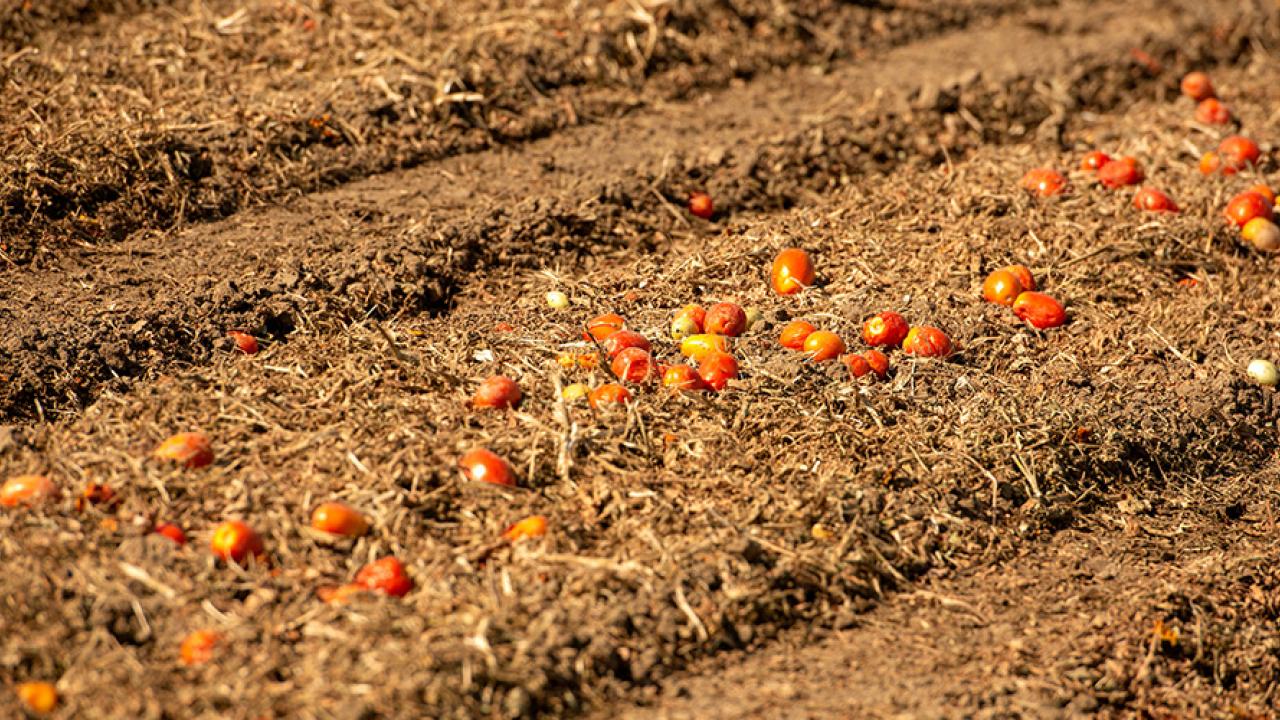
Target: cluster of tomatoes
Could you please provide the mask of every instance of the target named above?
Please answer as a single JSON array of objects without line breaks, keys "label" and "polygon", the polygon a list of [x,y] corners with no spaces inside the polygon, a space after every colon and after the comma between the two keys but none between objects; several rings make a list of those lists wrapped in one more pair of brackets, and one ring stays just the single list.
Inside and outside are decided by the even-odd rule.
[{"label": "cluster of tomatoes", "polygon": [[992,303],[1010,307],[1016,316],[1038,329],[1048,329],[1062,326],[1066,320],[1065,308],[1051,296],[1036,291],[1036,283],[1030,269],[1022,265],[1012,265],[992,271],[984,281],[982,289],[984,299]]}]

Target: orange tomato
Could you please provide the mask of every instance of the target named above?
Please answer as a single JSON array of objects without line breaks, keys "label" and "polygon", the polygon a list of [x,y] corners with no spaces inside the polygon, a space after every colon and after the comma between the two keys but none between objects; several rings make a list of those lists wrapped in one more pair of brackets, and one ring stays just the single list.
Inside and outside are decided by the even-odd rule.
[{"label": "orange tomato", "polygon": [[817,329],[810,323],[800,320],[789,322],[782,330],[779,338],[779,342],[783,347],[794,350],[799,350],[803,348],[804,340]]},{"label": "orange tomato", "polygon": [[224,561],[240,563],[250,557],[260,557],[264,555],[264,546],[261,537],[247,524],[238,520],[226,521],[216,528],[211,539],[211,550],[216,557]]},{"label": "orange tomato", "polygon": [[882,379],[887,377],[890,365],[889,358],[883,352],[873,349],[865,352],[863,356],[869,367],[876,375]]},{"label": "orange tomato", "polygon": [[1016,274],[1007,269],[1001,269],[991,272],[984,281],[982,289],[984,299],[992,303],[1007,306],[1011,306],[1016,298],[1024,289]]},{"label": "orange tomato", "polygon": [[1029,291],[1019,295],[1012,308],[1015,315],[1038,329],[1049,329],[1063,325],[1066,320],[1066,314],[1062,305],[1055,299],[1042,293]]},{"label": "orange tomato", "polygon": [[412,579],[408,577],[401,562],[393,556],[388,556],[365,565],[355,576],[355,583],[369,590],[382,593],[392,597],[402,597],[415,587]]},{"label": "orange tomato", "polygon": [[778,295],[789,295],[798,293],[813,285],[815,278],[815,270],[813,262],[807,252],[798,248],[788,248],[781,251],[776,257],[771,267],[770,278],[771,287]]},{"label": "orange tomato", "polygon": [[1105,186],[1112,189],[1125,186],[1139,184],[1145,177],[1142,168],[1136,159],[1130,156],[1125,156],[1108,163],[1098,170],[1097,176],[1100,182]]},{"label": "orange tomato", "polygon": [[1020,183],[1024,189],[1042,197],[1046,197],[1061,194],[1066,190],[1067,180],[1061,173],[1049,168],[1035,168],[1025,173]]},{"label": "orange tomato", "polygon": [[15,689],[16,695],[28,712],[38,715],[44,715],[52,713],[58,705],[58,694],[55,686],[47,682],[31,681],[18,684]]},{"label": "orange tomato", "polygon": [[698,375],[707,386],[716,391],[721,391],[726,387],[729,380],[738,377],[738,362],[728,353],[713,351],[703,357],[699,364]]},{"label": "orange tomato", "polygon": [[1222,167],[1221,159],[1218,153],[1213,151],[1208,151],[1202,155],[1198,165],[1199,171],[1205,175],[1210,175],[1219,171]]},{"label": "orange tomato", "polygon": [[362,536],[367,533],[369,526],[368,522],[360,512],[342,502],[326,502],[316,507],[313,511],[311,518],[311,528],[328,534],[355,538]]},{"label": "orange tomato", "polygon": [[1267,184],[1257,184],[1247,188],[1246,192],[1253,192],[1263,196],[1266,200],[1274,205],[1275,204],[1276,196],[1273,190]]},{"label": "orange tomato", "polygon": [[201,665],[212,659],[216,647],[222,640],[221,633],[208,629],[200,629],[192,632],[185,637],[180,646],[180,657],[183,664],[189,666]]},{"label": "orange tomato", "polygon": [[602,346],[610,359],[614,358],[625,349],[635,347],[647,351],[651,351],[651,344],[644,336],[636,332],[628,330],[616,330],[601,342]]},{"label": "orange tomato", "polygon": [[1239,135],[1233,135],[1223,139],[1218,148],[1218,153],[1223,163],[1222,172],[1229,175],[1244,169],[1257,163],[1260,157],[1260,149],[1254,141]]},{"label": "orange tomato", "polygon": [[902,348],[906,354],[921,357],[947,357],[953,352],[953,346],[947,335],[937,328],[926,326],[912,327],[903,343]]},{"label": "orange tomato", "polygon": [[693,367],[683,364],[668,367],[663,375],[663,385],[674,390],[685,391],[697,391],[706,389],[706,385]]},{"label": "orange tomato", "polygon": [[167,538],[179,546],[184,546],[187,542],[187,537],[182,529],[176,525],[165,522],[157,522],[153,529],[153,532]]},{"label": "orange tomato", "polygon": [[810,334],[804,342],[803,349],[811,362],[824,362],[838,357],[846,351],[846,346],[842,339],[833,332],[819,330]]},{"label": "orange tomato", "polygon": [[1228,107],[1215,98],[1210,97],[1200,101],[1195,110],[1194,119],[1202,124],[1223,125],[1230,123],[1232,119],[1232,115]]},{"label": "orange tomato", "polygon": [[508,542],[515,543],[521,540],[542,537],[546,534],[548,526],[547,518],[541,515],[535,515],[523,519],[509,526],[502,534],[502,538]]},{"label": "orange tomato", "polygon": [[1215,91],[1207,74],[1199,71],[1193,71],[1184,76],[1180,84],[1181,92],[1194,101],[1199,102],[1215,97]]},{"label": "orange tomato", "polygon": [[865,321],[862,330],[862,336],[867,345],[874,347],[889,346],[893,347],[900,346],[910,328],[904,317],[898,313],[890,311],[885,311],[873,316]]},{"label": "orange tomato", "polygon": [[493,409],[512,408],[518,406],[522,398],[522,393],[516,382],[506,376],[496,375],[486,379],[481,383],[471,401],[472,407]]},{"label": "orange tomato", "polygon": [[704,334],[687,336],[682,340],[680,348],[681,354],[696,362],[701,360],[703,356],[712,351],[728,352],[729,346],[728,340],[724,335]]},{"label": "orange tomato", "polygon": [[614,383],[608,383],[600,386],[590,392],[588,396],[588,403],[594,409],[604,409],[611,405],[622,405],[630,402],[632,398],[631,394],[624,386]]},{"label": "orange tomato", "polygon": [[467,479],[474,482],[482,482],[505,486],[515,486],[516,482],[514,473],[510,465],[501,457],[486,448],[475,448],[461,455],[458,461],[458,465]]},{"label": "orange tomato", "polygon": [[1133,199],[1133,203],[1136,208],[1149,212],[1179,213],[1179,209],[1175,202],[1163,192],[1151,187],[1143,187],[1137,191]]},{"label": "orange tomato", "polygon": [[693,192],[689,194],[688,207],[691,214],[702,219],[710,219],[714,213],[714,207],[712,198],[706,193],[702,192]]},{"label": "orange tomato", "polygon": [[210,439],[202,432],[184,432],[173,435],[163,442],[154,450],[153,454],[157,459],[173,461],[189,469],[204,467],[213,462],[213,454]]},{"label": "orange tomato", "polygon": [[235,346],[238,351],[247,355],[255,355],[259,350],[259,343],[255,337],[247,333],[240,331],[232,330],[227,333],[228,337],[232,340]]},{"label": "orange tomato", "polygon": [[716,334],[731,337],[737,337],[745,331],[747,324],[746,312],[737,303],[723,302],[711,306],[707,311],[704,322],[704,329],[707,334]]},{"label": "orange tomato", "polygon": [[611,365],[612,372],[621,381],[632,383],[643,383],[654,377],[657,373],[654,361],[649,352],[637,347],[631,347],[625,349],[614,358]]},{"label": "orange tomato", "polygon": [[862,377],[872,371],[865,358],[856,354],[848,354],[841,357],[840,359],[847,367],[852,377],[857,378]]},{"label": "orange tomato", "polygon": [[1036,287],[1036,283],[1030,269],[1024,265],[1016,264],[1000,268],[1006,271],[1013,273],[1020,283],[1024,290],[1034,290]]},{"label": "orange tomato", "polygon": [[1101,151],[1093,151],[1086,154],[1082,160],[1081,165],[1081,170],[1091,172],[1095,172],[1103,166],[1111,161],[1110,156]]},{"label": "orange tomato", "polygon": [[57,487],[48,477],[41,475],[22,475],[9,478],[0,489],[0,506],[6,507],[33,506],[55,500],[61,495]]},{"label": "orange tomato", "polygon": [[1273,204],[1262,195],[1256,192],[1246,191],[1233,197],[1226,207],[1224,213],[1228,221],[1241,228],[1254,218],[1262,217],[1269,220],[1273,220]]},{"label": "orange tomato", "polygon": [[588,341],[594,340],[602,341],[614,333],[624,328],[625,320],[618,314],[605,314],[592,319],[587,323],[583,338]]}]

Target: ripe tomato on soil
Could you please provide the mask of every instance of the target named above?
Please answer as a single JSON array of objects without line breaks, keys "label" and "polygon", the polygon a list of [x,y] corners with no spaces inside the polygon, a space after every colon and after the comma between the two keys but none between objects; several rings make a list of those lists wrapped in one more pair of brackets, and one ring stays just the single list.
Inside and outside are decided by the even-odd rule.
[{"label": "ripe tomato on soil", "polygon": [[1067,180],[1063,175],[1055,170],[1048,168],[1036,168],[1026,172],[1021,181],[1022,188],[1041,197],[1047,197],[1061,194],[1066,190]]},{"label": "ripe tomato on soil", "polygon": [[1261,217],[1257,217],[1248,221],[1241,230],[1241,236],[1255,248],[1261,251],[1272,252],[1280,249],[1280,228],[1271,220]]},{"label": "ripe tomato on soil", "polygon": [[1228,221],[1238,227],[1244,227],[1251,219],[1258,218],[1273,219],[1273,204],[1262,195],[1256,192],[1246,191],[1233,197],[1229,202],[1224,212]]},{"label": "ripe tomato on soil", "polygon": [[354,538],[362,536],[367,533],[369,526],[368,522],[360,512],[344,503],[338,502],[326,502],[316,507],[313,511],[311,518],[311,527],[316,530],[327,534]]},{"label": "ripe tomato on soil", "polygon": [[1019,295],[1012,308],[1015,315],[1038,329],[1048,329],[1063,325],[1066,320],[1066,314],[1064,308],[1057,300],[1043,293],[1028,291]]},{"label": "ripe tomato on soil", "polygon": [[990,273],[984,281],[982,291],[984,299],[989,302],[1010,307],[1018,295],[1024,291],[1024,287],[1016,274],[1007,269],[999,269]]},{"label": "ripe tomato on soil", "polygon": [[201,629],[192,632],[185,637],[180,646],[180,658],[183,665],[194,666],[204,664],[213,658],[216,647],[222,640],[221,634],[213,630]]},{"label": "ripe tomato on soil", "polygon": [[1211,175],[1222,169],[1222,161],[1218,153],[1213,151],[1208,151],[1201,156],[1197,167],[1202,175]]},{"label": "ripe tomato on soil", "polygon": [[210,439],[202,432],[184,432],[173,435],[161,443],[153,452],[154,457],[175,462],[190,470],[206,466],[213,462],[213,454]]},{"label": "ripe tomato on soil", "polygon": [[779,337],[779,344],[787,349],[798,350],[802,349],[805,340],[816,328],[812,324],[802,320],[796,320],[788,323],[782,330]]},{"label": "ripe tomato on soil", "polygon": [[1276,194],[1267,184],[1256,184],[1246,189],[1246,192],[1253,192],[1263,196],[1269,202],[1274,206],[1276,199]]},{"label": "ripe tomato on soil", "polygon": [[614,383],[608,383],[600,386],[590,392],[588,396],[589,405],[594,409],[605,409],[613,405],[622,405],[628,403],[632,398],[631,394],[624,386]]},{"label": "ripe tomato on soil", "polygon": [[948,357],[953,351],[953,346],[948,336],[939,329],[929,326],[912,327],[902,345],[904,353],[919,357]]},{"label": "ripe tomato on soil", "polygon": [[651,344],[644,336],[636,332],[628,330],[618,330],[609,335],[601,344],[603,348],[610,358],[614,358],[626,348],[639,348],[645,351],[651,351]]},{"label": "ripe tomato on soil", "polygon": [[803,347],[803,351],[806,355],[808,361],[817,363],[824,362],[837,358],[845,352],[847,348],[843,340],[836,334],[832,332],[819,330],[812,333],[806,338]]},{"label": "ripe tomato on soil", "polygon": [[170,540],[179,546],[185,546],[188,540],[184,531],[178,526],[174,524],[166,522],[157,522],[153,528],[153,532]]},{"label": "ripe tomato on soil", "polygon": [[1133,203],[1136,208],[1149,212],[1179,213],[1179,209],[1175,202],[1163,192],[1155,188],[1149,187],[1143,187],[1137,191],[1133,199]]},{"label": "ripe tomato on soil", "polygon": [[1222,172],[1228,176],[1258,163],[1261,154],[1258,145],[1253,141],[1245,137],[1237,135],[1233,135],[1224,139],[1220,144],[1217,151],[1222,163]]},{"label": "ripe tomato on soil", "polygon": [[704,333],[686,337],[681,343],[680,350],[682,355],[696,362],[701,360],[703,356],[714,350],[723,352],[727,352],[729,348],[729,341],[724,335]]},{"label": "ripe tomato on soil", "polygon": [[516,482],[514,473],[510,465],[500,456],[485,448],[475,448],[463,454],[458,461],[458,466],[468,480],[475,482],[482,482],[505,486],[515,486]]},{"label": "ripe tomato on soil", "polygon": [[522,394],[518,384],[513,380],[503,375],[495,375],[482,381],[471,401],[472,407],[484,409],[495,409],[514,408],[521,402]]},{"label": "ripe tomato on soil", "polygon": [[1108,163],[1098,170],[1097,176],[1100,182],[1105,186],[1112,189],[1140,183],[1145,177],[1141,166],[1136,159],[1130,156],[1124,156]]},{"label": "ripe tomato on soil", "polygon": [[371,591],[382,593],[392,597],[402,597],[412,590],[414,586],[412,579],[408,577],[401,562],[392,555],[369,563],[359,570],[355,577],[355,583]]},{"label": "ripe tomato on soil", "polygon": [[1032,290],[1036,289],[1036,283],[1033,274],[1027,266],[1019,264],[1007,266],[1000,268],[1011,273],[1018,279],[1024,290]]},{"label": "ripe tomato on soil", "polygon": [[1088,153],[1084,156],[1081,162],[1081,170],[1089,172],[1095,172],[1111,161],[1111,157],[1105,152],[1096,150]]},{"label": "ripe tomato on soil", "polygon": [[873,349],[865,352],[863,356],[871,369],[879,378],[883,379],[887,377],[890,366],[890,361],[887,355],[878,350]]},{"label": "ripe tomato on soil", "polygon": [[789,295],[798,293],[813,285],[816,275],[814,265],[807,252],[798,248],[788,248],[781,251],[776,257],[771,267],[770,278],[771,287],[778,295]]},{"label": "ripe tomato on soil", "polygon": [[644,383],[656,376],[657,370],[653,359],[649,352],[637,347],[631,347],[623,350],[612,361],[611,368],[614,375],[621,381],[632,383]]},{"label": "ripe tomato on soil", "polygon": [[548,526],[547,517],[540,515],[535,515],[523,519],[509,526],[502,534],[502,538],[508,542],[515,543],[522,540],[542,537],[546,534]]},{"label": "ripe tomato on soil", "polygon": [[46,715],[52,713],[57,707],[59,698],[55,686],[51,683],[39,681],[30,681],[18,684],[15,689],[16,695],[24,707],[29,713],[37,715]]},{"label": "ripe tomato on soil", "polygon": [[255,337],[242,331],[232,330],[227,333],[228,337],[232,340],[237,350],[242,353],[248,355],[255,355],[259,350],[259,343]]},{"label": "ripe tomato on soil", "polygon": [[1195,120],[1203,124],[1218,125],[1224,125],[1230,123],[1232,119],[1232,115],[1228,107],[1215,98],[1211,97],[1200,101],[1195,110],[1194,115]]},{"label": "ripe tomato on soil", "polygon": [[1182,94],[1197,102],[1215,97],[1215,91],[1208,75],[1199,71],[1193,71],[1185,75],[1181,81],[1180,86]]},{"label": "ripe tomato on soil", "polygon": [[704,324],[705,333],[735,337],[739,336],[745,331],[747,324],[746,314],[742,307],[734,303],[722,302],[711,306],[706,313]]},{"label": "ripe tomato on soil", "polygon": [[682,341],[685,337],[703,332],[706,314],[704,309],[696,305],[686,305],[674,314],[671,326],[671,334],[673,339]]},{"label": "ripe tomato on soil", "polygon": [[864,323],[862,329],[862,336],[865,343],[873,347],[899,347],[909,331],[909,326],[904,317],[898,313],[891,311],[885,311],[868,318]]},{"label": "ripe tomato on soil", "polygon": [[871,372],[871,367],[863,356],[851,353],[841,356],[840,360],[848,369],[852,378],[859,378],[864,376]]},{"label": "ripe tomato on soil", "polygon": [[685,364],[678,364],[667,368],[663,375],[663,386],[677,391],[698,391],[707,389],[706,384],[693,367]]},{"label": "ripe tomato on soil", "polygon": [[718,351],[713,351],[706,354],[699,363],[698,374],[706,386],[718,392],[725,388],[729,380],[738,377],[738,364],[735,358],[727,353]]},{"label": "ripe tomato on soil", "polygon": [[589,321],[583,334],[583,339],[589,341],[602,341],[615,332],[624,328],[625,320],[619,315],[611,313],[595,317]]},{"label": "ripe tomato on soil", "polygon": [[688,207],[690,213],[699,218],[708,220],[714,215],[714,206],[713,201],[710,195],[704,192],[693,192],[689,194]]},{"label": "ripe tomato on soil", "polygon": [[241,520],[231,520],[219,525],[213,533],[210,544],[212,552],[218,559],[229,562],[243,563],[247,558],[263,556],[265,551],[262,539],[254,529]]},{"label": "ripe tomato on soil", "polygon": [[4,507],[33,506],[57,499],[61,495],[56,485],[46,476],[33,474],[17,476],[8,479],[0,489],[0,506]]}]

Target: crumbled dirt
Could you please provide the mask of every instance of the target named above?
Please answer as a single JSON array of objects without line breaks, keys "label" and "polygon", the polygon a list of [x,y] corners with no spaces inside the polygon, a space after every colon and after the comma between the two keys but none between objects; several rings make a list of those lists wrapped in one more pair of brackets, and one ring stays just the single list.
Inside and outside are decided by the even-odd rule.
[{"label": "crumbled dirt", "polygon": [[[676,2],[523,8],[469,2],[447,18],[409,4],[372,3],[355,10],[288,4],[169,6],[92,2],[5,11],[0,81],[28,90],[0,120],[12,149],[0,163],[8,266],[0,277],[0,354],[0,477],[45,471],[67,494],[45,510],[0,512],[0,555],[11,578],[0,598],[0,670],[5,682],[56,680],[66,717],[513,717],[594,712],[736,717],[788,706],[795,716],[1104,716],[1268,717],[1280,686],[1274,563],[1276,397],[1244,378],[1243,365],[1276,349],[1274,263],[1241,246],[1218,218],[1227,196],[1275,170],[1274,9],[1156,3],[889,5]],[[608,373],[560,367],[559,352],[583,352],[582,324],[595,313],[621,312],[667,362],[678,357],[666,327],[678,306],[728,299],[762,310],[765,320],[734,345],[743,373],[723,394],[682,396],[642,387],[628,409],[609,413],[558,399],[568,382],[603,383]],[[851,380],[840,366],[809,366],[776,345],[779,323],[797,316],[838,332],[855,347],[862,319],[885,308],[945,329],[960,350],[948,362],[894,356],[889,381]],[[1187,68],[1205,67],[1265,156],[1258,172],[1202,178],[1194,163],[1228,131],[1195,125],[1176,81]],[[1041,333],[979,298],[984,274],[1021,261],[1071,313],[1066,327]],[[1185,212],[1153,217],[1075,170],[1085,149],[1135,155]],[[408,596],[325,605],[316,594],[389,553],[403,559],[417,586]],[[219,566],[205,549],[214,524],[237,516],[263,531],[271,562],[242,569]],[[771,295],[762,276],[775,252],[800,245],[819,259],[820,283],[796,298]],[[306,530],[312,506],[342,498],[374,520],[367,538],[336,544]],[[167,434],[199,428],[215,439],[214,465],[180,470],[147,457]],[[475,487],[454,468],[459,453],[489,446],[517,468],[518,488]],[[480,380],[501,371],[526,393],[519,411],[478,413],[466,401]],[[1017,185],[1024,170],[1045,163],[1071,172],[1072,192],[1057,200],[1031,199]],[[206,626],[224,634],[214,662],[190,669],[176,662],[182,636]],[[510,523],[536,512],[550,519],[548,537],[511,546],[497,538]],[[75,495],[91,480],[116,489],[120,505],[76,510]],[[484,96],[440,103],[424,90],[458,67],[470,68],[450,91]],[[706,188],[719,206],[711,223],[682,209],[688,191]],[[183,550],[147,531],[157,519],[184,526],[194,541]],[[235,355],[224,332],[238,326],[263,341],[260,355]],[[209,157],[213,174],[185,178],[179,158]],[[547,309],[550,289],[568,293],[569,308]],[[0,692],[0,712],[15,713],[13,693]],[[495,140],[499,115],[517,129]]]}]

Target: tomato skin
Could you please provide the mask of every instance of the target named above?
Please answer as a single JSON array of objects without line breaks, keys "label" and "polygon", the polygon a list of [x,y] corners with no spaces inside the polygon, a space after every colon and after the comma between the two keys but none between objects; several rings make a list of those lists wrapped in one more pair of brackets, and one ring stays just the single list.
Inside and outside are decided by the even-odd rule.
[{"label": "tomato skin", "polygon": [[633,347],[651,351],[651,344],[643,335],[629,330],[618,330],[607,337],[601,344],[608,356],[614,358],[625,349]]},{"label": "tomato skin", "polygon": [[809,362],[820,363],[835,359],[845,352],[847,348],[843,340],[833,332],[819,330],[810,334],[804,342],[803,349]]},{"label": "tomato skin", "polygon": [[663,375],[663,386],[675,390],[688,392],[693,391],[699,391],[708,389],[705,383],[694,368],[684,363],[667,368]]},{"label": "tomato skin", "polygon": [[640,384],[647,381],[654,377],[657,373],[654,361],[649,352],[637,347],[632,347],[622,350],[613,360],[611,366],[614,375],[621,381]]},{"label": "tomato skin", "polygon": [[704,192],[693,192],[689,194],[688,207],[689,212],[695,216],[708,221],[714,214],[714,205],[711,196]]},{"label": "tomato skin", "polygon": [[1273,221],[1273,205],[1261,194],[1251,191],[1246,191],[1233,197],[1226,207],[1224,213],[1228,221],[1238,227],[1242,227],[1251,220],[1260,217]]},{"label": "tomato skin", "polygon": [[689,336],[682,340],[680,350],[682,355],[696,362],[701,360],[705,355],[713,350],[727,352],[729,348],[729,340],[723,335],[703,333]]},{"label": "tomato skin", "polygon": [[598,316],[588,321],[582,339],[589,341],[602,341],[625,326],[625,320],[619,315],[612,313]]},{"label": "tomato skin", "polygon": [[902,348],[905,354],[921,357],[948,357],[953,351],[953,346],[948,336],[939,329],[928,326],[912,327],[903,343]]},{"label": "tomato skin", "polygon": [[232,330],[227,333],[228,337],[232,340],[237,350],[242,353],[248,355],[255,355],[259,350],[259,343],[255,337],[247,333],[240,331]]},{"label": "tomato skin", "polygon": [[872,349],[863,353],[863,357],[870,368],[879,378],[883,379],[887,377],[890,366],[889,357],[879,350]]},{"label": "tomato skin", "polygon": [[1215,98],[1211,97],[1200,101],[1195,110],[1194,115],[1195,120],[1203,124],[1216,125],[1225,125],[1231,122],[1232,114],[1228,107]]},{"label": "tomato skin", "polygon": [[1258,145],[1253,141],[1240,135],[1233,135],[1224,139],[1220,144],[1217,151],[1222,161],[1222,170],[1224,174],[1233,174],[1250,166],[1258,163],[1261,154]]},{"label": "tomato skin", "polygon": [[547,517],[540,515],[535,515],[523,519],[509,526],[502,534],[502,538],[508,542],[515,543],[525,539],[530,539],[542,537],[546,534],[548,526]]},{"label": "tomato skin", "polygon": [[185,432],[173,435],[160,444],[152,453],[156,458],[173,461],[188,469],[194,469],[206,466],[212,463],[214,458],[209,438],[204,433],[196,432]]},{"label": "tomato skin", "polygon": [[1097,174],[1098,180],[1106,187],[1112,189],[1141,183],[1145,176],[1142,168],[1136,159],[1130,156],[1125,156],[1108,163],[1100,168]]},{"label": "tomato skin", "polygon": [[1203,154],[1198,164],[1198,168],[1201,174],[1206,175],[1211,175],[1223,169],[1222,161],[1218,153],[1213,151],[1209,151]]},{"label": "tomato skin", "polygon": [[458,461],[458,465],[467,479],[474,482],[484,482],[504,486],[515,486],[516,482],[512,468],[502,457],[485,448],[474,448],[461,456]]},{"label": "tomato skin", "polygon": [[631,394],[624,386],[613,383],[608,383],[600,386],[590,392],[588,396],[589,405],[594,409],[604,409],[611,405],[622,405],[630,402],[632,398]]},{"label": "tomato skin", "polygon": [[1012,273],[1018,280],[1024,290],[1032,290],[1036,289],[1036,283],[1031,271],[1027,266],[1019,264],[1006,266],[1001,269]]},{"label": "tomato skin", "polygon": [[859,378],[864,376],[871,372],[871,367],[863,356],[855,354],[847,354],[840,358],[841,362],[845,364],[853,378]]},{"label": "tomato skin", "polygon": [[699,364],[698,374],[707,387],[718,392],[725,388],[729,380],[738,377],[738,362],[728,353],[717,351],[712,351],[703,357]]},{"label": "tomato skin", "polygon": [[1014,273],[1006,269],[1002,269],[991,272],[984,281],[982,288],[983,297],[986,301],[1000,305],[1011,306],[1016,298],[1024,289],[1023,285]]},{"label": "tomato skin", "polygon": [[1246,192],[1253,192],[1262,196],[1270,203],[1274,206],[1276,199],[1276,194],[1270,187],[1264,184],[1257,184],[1247,188]]},{"label": "tomato skin", "polygon": [[1216,97],[1215,91],[1208,75],[1199,71],[1193,71],[1184,76],[1180,84],[1181,93],[1197,102]]},{"label": "tomato skin", "polygon": [[360,537],[367,533],[369,528],[368,522],[360,512],[342,502],[326,502],[316,507],[313,511],[311,518],[311,527],[315,530],[333,535],[355,538]]},{"label": "tomato skin", "polygon": [[1064,324],[1066,320],[1066,314],[1062,305],[1055,299],[1042,293],[1029,291],[1019,295],[1012,308],[1015,315],[1040,330],[1058,327]]},{"label": "tomato skin", "polygon": [[210,545],[213,553],[218,559],[228,562],[240,563],[249,557],[262,557],[265,551],[262,539],[255,530],[242,521],[232,520],[223,523],[216,528],[212,536]]},{"label": "tomato skin", "polygon": [[402,597],[413,589],[415,583],[407,575],[401,562],[393,556],[388,556],[372,562],[366,565],[358,571],[355,577],[355,583],[371,591],[379,592],[392,597]]},{"label": "tomato skin", "polygon": [[704,333],[706,311],[698,305],[691,305],[685,306],[675,313],[672,321],[671,332],[673,339],[681,340],[690,335]]},{"label": "tomato skin", "polygon": [[1048,168],[1035,168],[1025,173],[1021,181],[1022,188],[1041,197],[1047,197],[1061,194],[1066,190],[1067,180],[1063,175],[1055,170]]},{"label": "tomato skin", "polygon": [[1153,212],[1177,213],[1181,212],[1175,202],[1163,192],[1155,188],[1149,187],[1143,187],[1137,191],[1133,199],[1134,206],[1142,211]]},{"label": "tomato skin", "polygon": [[22,506],[34,506],[58,499],[60,492],[56,485],[47,477],[42,475],[22,475],[9,478],[0,489],[0,506],[12,508]]},{"label": "tomato skin", "polygon": [[1103,151],[1091,151],[1084,156],[1081,163],[1081,170],[1089,172],[1095,172],[1111,161],[1111,157]]},{"label": "tomato skin", "polygon": [[171,523],[163,522],[157,522],[153,529],[153,532],[166,538],[178,545],[179,547],[187,545],[188,540],[186,534],[180,527]]},{"label": "tomato skin", "polygon": [[798,293],[813,285],[816,277],[814,265],[807,252],[798,248],[788,248],[781,251],[776,257],[772,265],[770,273],[770,284],[775,293],[782,295],[790,295]]},{"label": "tomato skin", "polygon": [[732,337],[740,336],[745,330],[747,325],[747,317],[744,309],[735,303],[723,302],[711,306],[707,311],[704,322],[704,329],[706,334],[717,334]]},{"label": "tomato skin", "polygon": [[496,375],[486,379],[481,383],[472,399],[472,406],[476,408],[489,409],[515,408],[522,401],[522,393],[517,383],[508,377],[500,375]]},{"label": "tomato skin", "polygon": [[875,315],[865,321],[862,328],[862,337],[865,343],[873,347],[899,347],[909,331],[909,326],[904,317],[898,313],[890,311],[885,311]]},{"label": "tomato skin", "polygon": [[817,329],[812,324],[802,320],[797,320],[789,323],[782,329],[779,338],[779,344],[783,347],[794,350],[802,350],[805,339]]},{"label": "tomato skin", "polygon": [[200,629],[192,632],[185,637],[180,646],[180,658],[183,665],[194,666],[204,664],[213,658],[215,648],[222,640],[221,634],[215,631],[207,629]]}]

